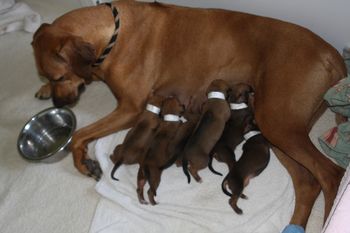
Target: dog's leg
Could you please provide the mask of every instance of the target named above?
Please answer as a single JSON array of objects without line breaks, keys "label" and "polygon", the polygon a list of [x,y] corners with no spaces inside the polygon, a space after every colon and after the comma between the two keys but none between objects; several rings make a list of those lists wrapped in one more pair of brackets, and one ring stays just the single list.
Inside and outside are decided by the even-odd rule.
[{"label": "dog's leg", "polygon": [[146,183],[146,179],[145,175],[141,166],[140,167],[138,171],[137,178],[137,191],[138,199],[141,204],[148,204],[144,197],[144,187]]},{"label": "dog's leg", "polygon": [[279,160],[288,171],[292,179],[295,192],[295,206],[292,218],[289,223],[301,226],[305,229],[310,214],[315,201],[319,194],[321,190],[321,186],[311,173],[301,165],[282,152],[282,151],[275,147],[272,148]]},{"label": "dog's leg", "polygon": [[297,133],[290,135],[290,141],[286,142],[282,142],[277,146],[281,145],[283,147],[279,147],[289,155],[298,162],[303,163],[303,165],[309,169],[310,171],[316,178],[320,184],[325,198],[325,220],[326,220],[331,209],[338,190],[338,186],[342,177],[344,172],[341,168],[336,165],[317,150],[307,135],[302,136],[302,135]]},{"label": "dog's leg", "polygon": [[51,84],[49,83],[42,85],[40,89],[35,93],[35,97],[39,99],[47,99],[51,98],[52,91],[51,86]]},{"label": "dog's leg", "polygon": [[82,174],[87,175],[93,177],[97,180],[99,180],[102,173],[98,163],[90,159],[87,155],[87,146],[89,142],[118,131],[132,127],[136,120],[139,113],[135,108],[125,107],[121,105],[114,111],[105,117],[92,124],[77,131],[73,136],[72,140],[71,149],[73,156],[75,166]]},{"label": "dog's leg", "polygon": [[156,205],[157,203],[154,198],[156,195],[156,191],[160,183],[161,176],[161,172],[162,172],[159,168],[155,167],[151,168],[150,167],[149,173],[150,171],[149,178],[149,183],[150,187],[148,191],[148,196],[149,200],[152,205]]}]

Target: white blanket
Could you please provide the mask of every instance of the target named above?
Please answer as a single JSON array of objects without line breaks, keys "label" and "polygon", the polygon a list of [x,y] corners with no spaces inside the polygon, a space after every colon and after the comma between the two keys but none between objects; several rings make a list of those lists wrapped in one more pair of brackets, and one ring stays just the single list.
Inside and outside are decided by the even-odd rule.
[{"label": "white blanket", "polygon": [[14,1],[8,0],[0,0],[0,35],[10,32],[19,30],[23,30],[29,32],[33,32],[40,26],[41,22],[41,18],[39,14],[35,12],[25,3],[19,2],[21,3],[14,3]]},{"label": "white blanket", "polygon": [[[129,232],[144,232],[161,233],[168,232],[181,233],[200,232],[206,233],[221,232],[257,233],[279,233],[289,221],[294,205],[294,194],[290,177],[273,153],[269,165],[260,176],[253,179],[243,192],[248,196],[248,200],[239,199],[238,205],[243,209],[243,215],[237,215],[228,204],[228,197],[222,193],[221,188],[222,177],[213,174],[207,169],[200,171],[204,183],[198,184],[192,179],[191,184],[187,184],[187,180],[181,168],[173,166],[164,171],[157,193],[156,200],[160,203],[155,206],[139,204],[136,193],[136,179],[139,165],[123,166],[118,169],[116,175],[120,180],[119,182],[112,180],[109,175],[114,164],[108,159],[115,146],[121,143],[126,131],[98,140],[95,147],[95,154],[102,167],[104,174],[101,181],[96,186],[96,191],[109,200],[102,199],[96,211],[94,220],[89,233]],[[214,161],[213,165],[219,171],[226,173],[227,169],[225,165]],[[147,199],[148,186],[145,190],[145,198]],[[241,154],[241,149],[237,149],[237,155]]]},{"label": "white blanket", "polygon": [[350,166],[348,166],[345,174],[343,178],[339,187],[338,193],[336,198],[331,212],[326,223],[322,232],[325,233],[337,233],[350,232],[350,221],[349,223],[350,215]]}]

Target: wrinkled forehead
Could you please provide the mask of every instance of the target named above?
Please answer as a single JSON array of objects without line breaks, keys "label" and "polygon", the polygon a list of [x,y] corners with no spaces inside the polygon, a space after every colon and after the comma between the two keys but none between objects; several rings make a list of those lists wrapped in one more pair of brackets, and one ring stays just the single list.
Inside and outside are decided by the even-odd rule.
[{"label": "wrinkled forehead", "polygon": [[50,30],[46,29],[46,30],[42,29],[41,31],[35,33],[33,39],[32,46],[34,51],[34,55],[37,68],[39,74],[46,77],[50,79],[57,75],[63,71],[64,67],[60,61],[56,58],[57,54],[61,47],[63,38],[62,36],[58,35]]}]

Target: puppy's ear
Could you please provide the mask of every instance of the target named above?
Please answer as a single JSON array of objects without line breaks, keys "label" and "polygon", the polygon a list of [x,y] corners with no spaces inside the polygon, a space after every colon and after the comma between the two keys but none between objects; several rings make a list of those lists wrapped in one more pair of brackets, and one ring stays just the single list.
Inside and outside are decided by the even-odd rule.
[{"label": "puppy's ear", "polygon": [[69,36],[64,40],[61,48],[58,52],[58,55],[70,65],[74,73],[90,82],[91,80],[92,70],[92,66],[96,60],[95,49],[92,44],[89,43],[82,40],[81,38],[73,36]]}]

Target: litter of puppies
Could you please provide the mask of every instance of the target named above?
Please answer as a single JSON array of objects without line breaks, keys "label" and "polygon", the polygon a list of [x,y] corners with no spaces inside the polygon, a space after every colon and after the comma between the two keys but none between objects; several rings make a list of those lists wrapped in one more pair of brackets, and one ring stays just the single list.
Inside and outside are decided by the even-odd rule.
[{"label": "litter of puppies", "polygon": [[[161,96],[156,93],[149,97],[145,110],[140,116],[136,124],[127,134],[122,144],[117,145],[110,158],[114,164],[111,174],[111,178],[118,181],[115,175],[117,168],[124,164],[139,164],[139,170],[137,176],[137,196],[141,204],[148,204],[144,197],[144,185],[149,182],[148,198],[151,205],[156,205],[155,196],[157,195],[156,191],[160,183],[162,171],[176,163],[177,167],[181,166],[190,184],[191,176],[198,182],[203,181],[197,172],[207,167],[217,175],[223,175],[212,167],[212,162],[214,158],[219,162],[226,163],[229,170],[222,182],[221,187],[224,194],[230,196],[229,204],[238,215],[244,213],[237,205],[238,198],[247,198],[243,193],[244,187],[248,185],[250,179],[258,175],[267,167],[270,157],[270,146],[268,141],[264,138],[255,122],[253,113],[254,97],[253,89],[249,85],[242,83],[231,85],[222,80],[218,79],[210,83],[207,89],[207,100],[203,103],[200,113],[188,112],[176,96]],[[234,151],[238,145],[244,141],[243,154],[237,162]]]}]

